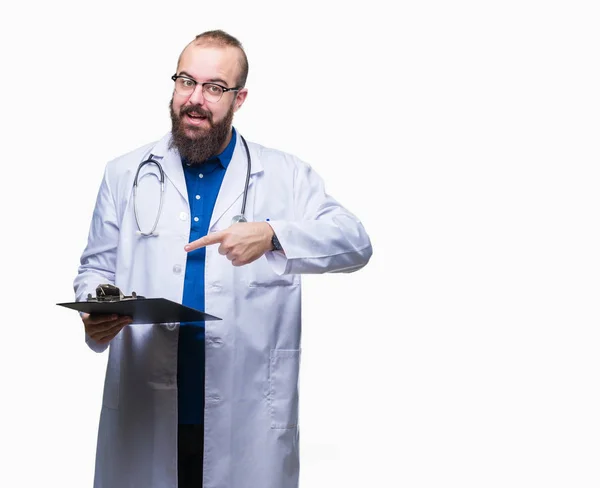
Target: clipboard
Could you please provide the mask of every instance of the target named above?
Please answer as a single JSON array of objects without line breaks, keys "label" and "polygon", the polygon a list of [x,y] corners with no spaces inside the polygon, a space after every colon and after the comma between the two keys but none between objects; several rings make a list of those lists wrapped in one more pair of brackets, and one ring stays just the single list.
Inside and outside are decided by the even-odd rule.
[{"label": "clipboard", "polygon": [[132,324],[158,324],[182,322],[192,322],[220,320],[220,318],[164,298],[147,298],[137,295],[133,291],[132,296],[124,296],[118,288],[112,285],[102,284],[97,287],[95,299],[89,293],[87,301],[60,303],[56,305],[91,314],[108,314],[125,315],[132,318]]}]

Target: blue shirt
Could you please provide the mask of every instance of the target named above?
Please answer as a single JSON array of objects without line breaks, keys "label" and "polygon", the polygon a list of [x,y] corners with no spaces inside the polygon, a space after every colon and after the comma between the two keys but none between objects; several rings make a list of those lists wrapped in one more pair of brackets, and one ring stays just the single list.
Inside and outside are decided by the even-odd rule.
[{"label": "blue shirt", "polygon": [[[178,416],[180,424],[203,424],[204,410],[205,334],[204,321],[193,323],[182,323],[179,332],[178,363],[177,377],[178,389]],[[190,242],[199,239],[207,234],[213,210],[222,181],[233,154],[236,141],[236,132],[233,128],[231,140],[223,152],[201,164],[192,166],[183,161],[183,166],[187,189],[190,209]],[[183,305],[204,311],[205,305],[205,247],[188,253],[184,282]]]}]

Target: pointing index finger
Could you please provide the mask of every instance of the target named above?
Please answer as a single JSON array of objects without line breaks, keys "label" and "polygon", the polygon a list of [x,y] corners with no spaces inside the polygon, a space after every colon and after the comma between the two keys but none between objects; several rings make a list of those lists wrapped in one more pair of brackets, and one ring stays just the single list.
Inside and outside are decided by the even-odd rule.
[{"label": "pointing index finger", "polygon": [[222,242],[224,235],[223,231],[213,232],[215,233],[208,234],[201,238],[191,242],[184,247],[185,251],[188,252],[210,245]]}]

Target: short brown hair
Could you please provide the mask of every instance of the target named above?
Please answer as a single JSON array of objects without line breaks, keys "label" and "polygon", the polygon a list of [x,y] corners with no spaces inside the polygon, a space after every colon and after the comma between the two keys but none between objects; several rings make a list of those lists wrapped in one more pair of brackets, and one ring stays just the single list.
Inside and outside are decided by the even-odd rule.
[{"label": "short brown hair", "polygon": [[237,48],[241,52],[240,61],[240,74],[236,84],[239,87],[244,87],[246,83],[249,68],[247,56],[239,40],[227,33],[221,30],[213,30],[204,32],[196,36],[194,40],[189,44],[207,44],[222,47],[228,46]]}]

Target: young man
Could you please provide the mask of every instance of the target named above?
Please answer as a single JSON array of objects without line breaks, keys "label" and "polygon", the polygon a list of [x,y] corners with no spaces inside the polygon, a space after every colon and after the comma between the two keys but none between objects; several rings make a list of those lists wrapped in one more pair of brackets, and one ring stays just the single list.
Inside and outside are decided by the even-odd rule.
[{"label": "young man", "polygon": [[298,379],[300,355],[300,274],[355,271],[367,263],[372,253],[369,239],[360,221],[325,193],[323,182],[310,166],[291,155],[247,142],[232,126],[233,114],[245,103],[248,61],[239,41],[222,31],[209,31],[198,36],[182,51],[173,80],[175,85],[171,106],[172,131],[157,142],[145,146],[108,163],[99,192],[88,239],[75,285],[77,300],[84,300],[101,283],[115,284],[127,295],[133,291],[147,297],[163,297],[206,312],[223,320],[195,324],[130,325],[129,317],[83,316],[87,343],[96,352],[110,349],[98,438],[95,488],[169,487],[242,488],[295,488],[298,484],[299,455],[298,436]]}]

